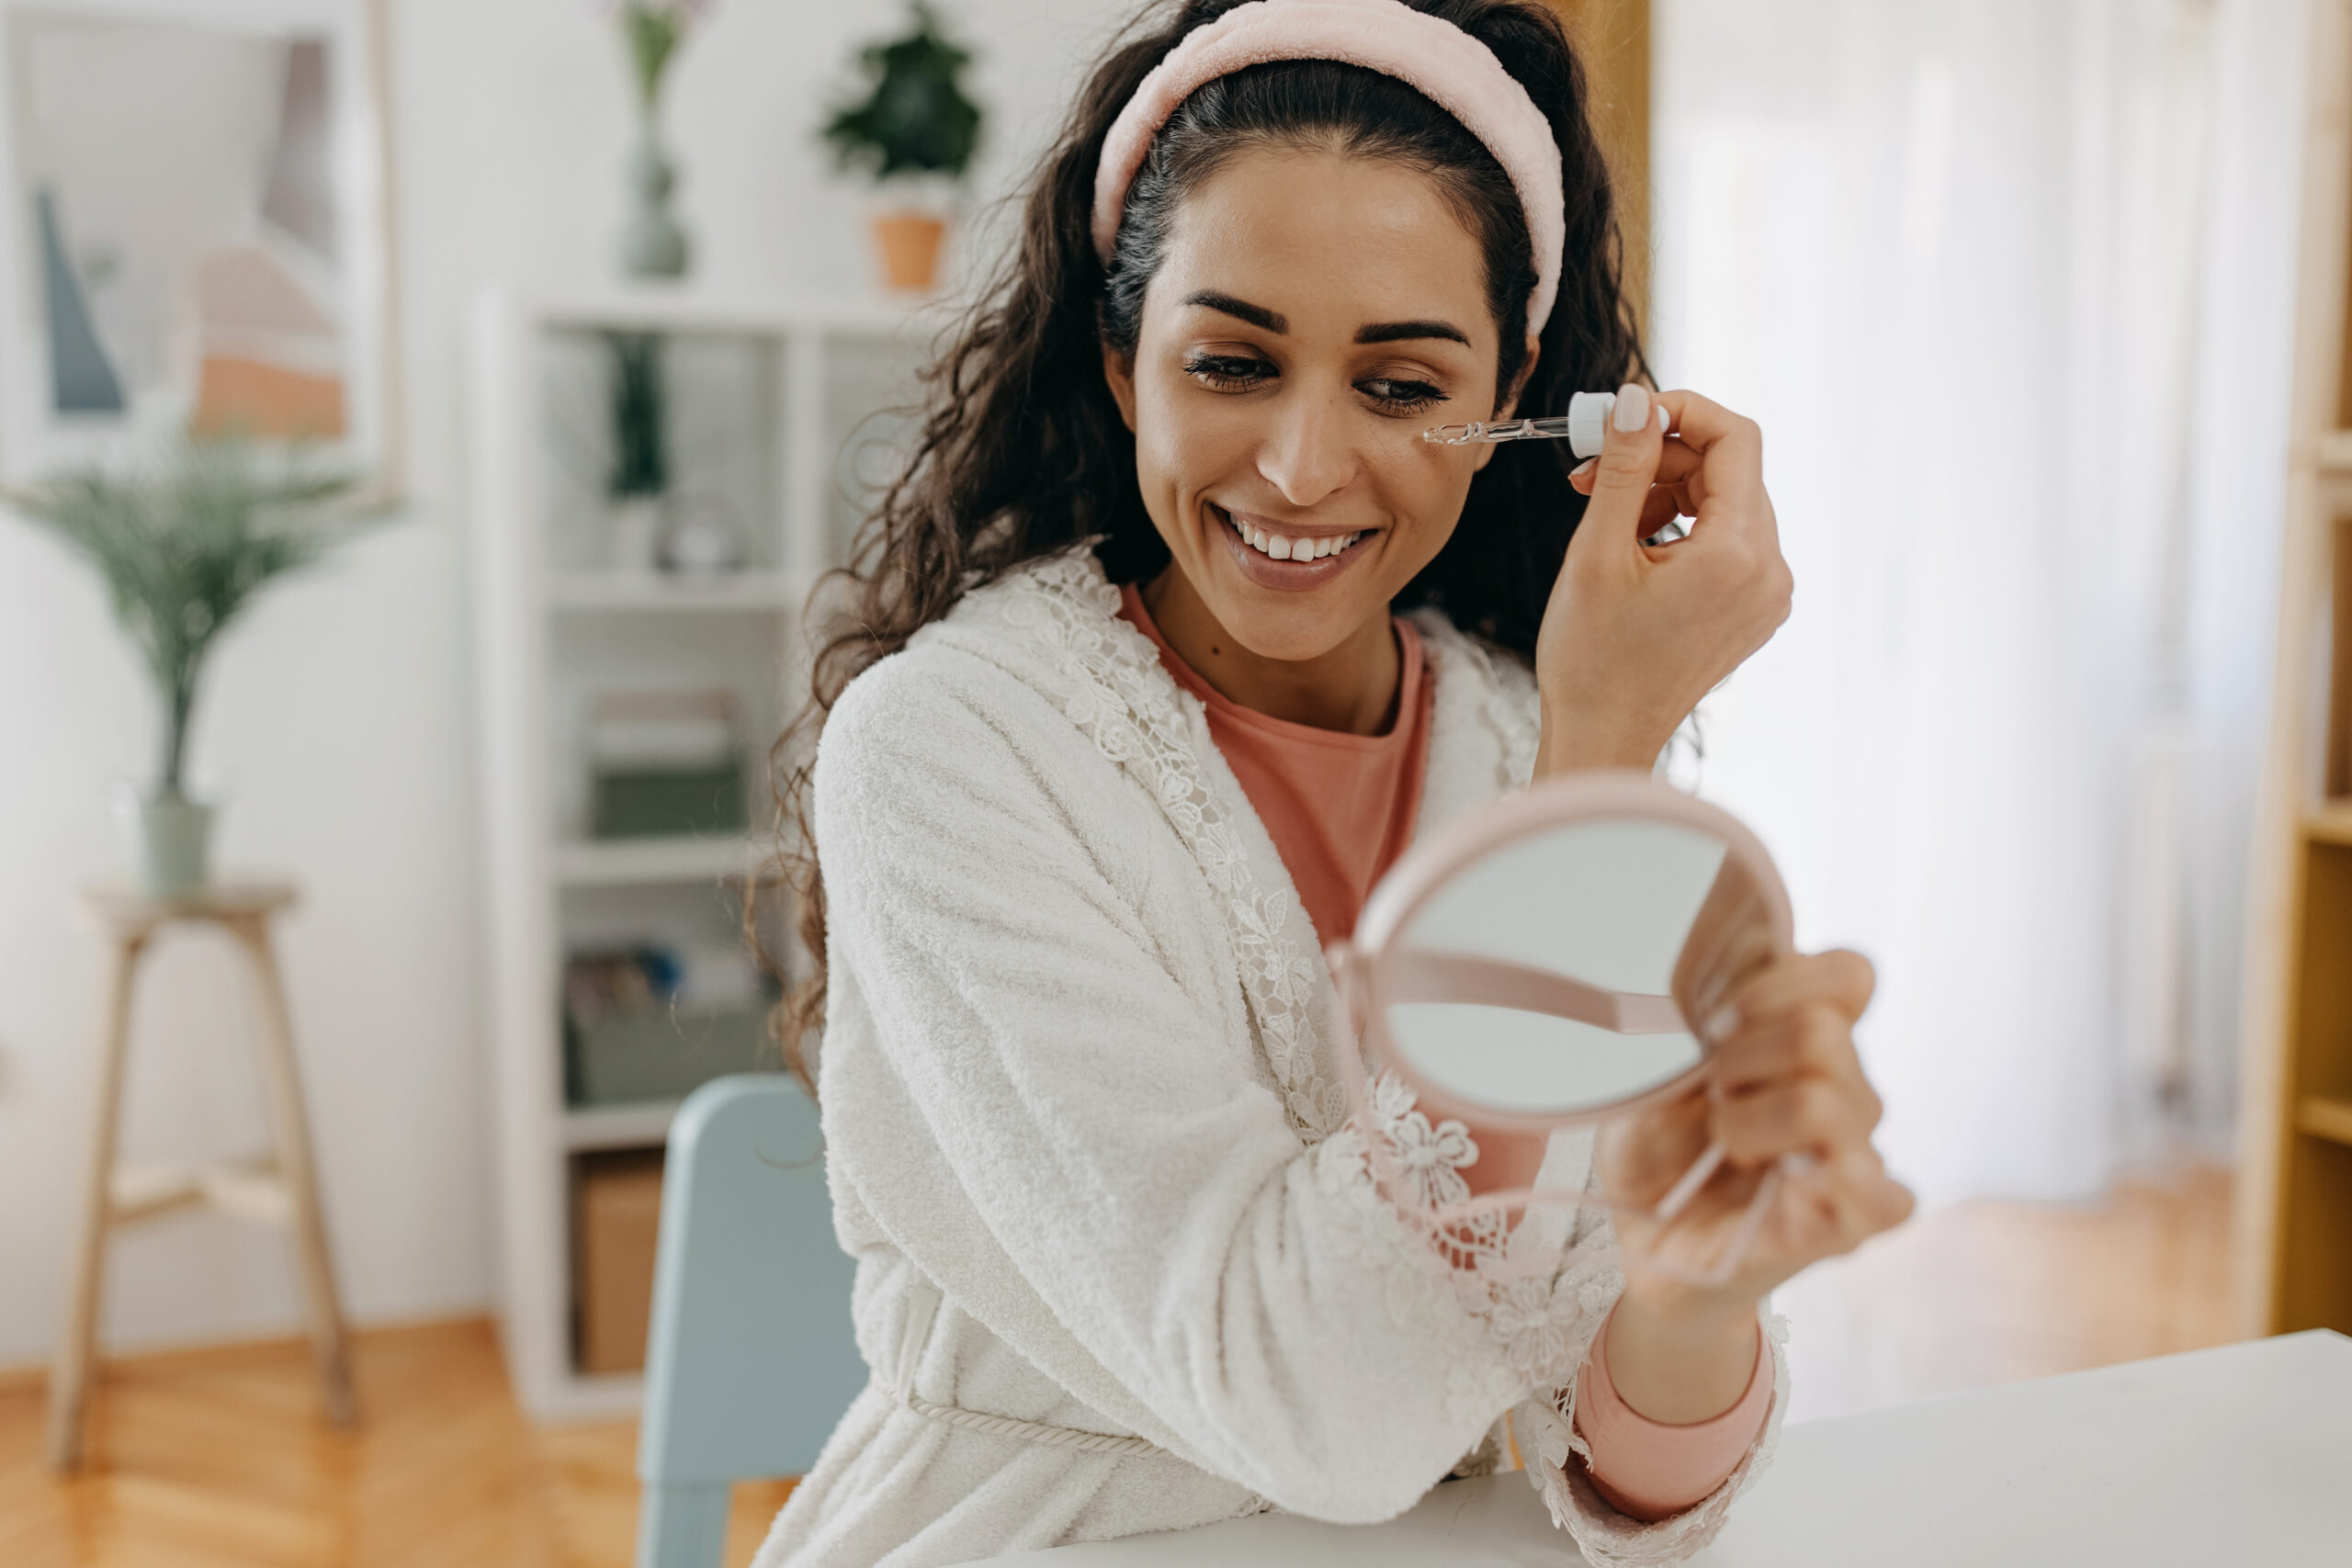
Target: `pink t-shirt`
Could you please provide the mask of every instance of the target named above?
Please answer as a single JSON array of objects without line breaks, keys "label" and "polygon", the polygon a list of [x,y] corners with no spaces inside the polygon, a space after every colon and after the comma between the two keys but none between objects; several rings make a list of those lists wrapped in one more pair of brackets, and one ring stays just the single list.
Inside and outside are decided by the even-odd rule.
[{"label": "pink t-shirt", "polygon": [[1210,735],[1272,837],[1322,944],[1350,934],[1370,890],[1409,842],[1420,799],[1430,716],[1429,691],[1419,635],[1407,621],[1394,620],[1403,670],[1394,717],[1383,734],[1362,736],[1279,719],[1231,702],[1203,680],[1168,646],[1134,584],[1122,587],[1122,615],[1153,640],[1169,672],[1204,704]]},{"label": "pink t-shirt", "polygon": [[[1122,615],[1154,641],[1165,669],[1204,704],[1210,734],[1266,829],[1322,942],[1350,933],[1371,889],[1408,844],[1419,806],[1433,693],[1418,633],[1401,617],[1393,621],[1403,665],[1394,717],[1382,734],[1363,737],[1282,720],[1242,706],[1219,694],[1187,665],[1165,641],[1134,584],[1122,587]],[[1760,1349],[1744,1397],[1718,1418],[1689,1426],[1669,1426],[1643,1418],[1621,1399],[1606,1372],[1604,1324],[1580,1377],[1575,1424],[1593,1452],[1588,1473],[1614,1507],[1638,1517],[1654,1520],[1690,1506],[1711,1494],[1735,1469],[1763,1424],[1771,1396],[1770,1361]],[[1470,1170],[1474,1191],[1528,1182],[1543,1156],[1543,1141],[1473,1127],[1482,1157]]]}]

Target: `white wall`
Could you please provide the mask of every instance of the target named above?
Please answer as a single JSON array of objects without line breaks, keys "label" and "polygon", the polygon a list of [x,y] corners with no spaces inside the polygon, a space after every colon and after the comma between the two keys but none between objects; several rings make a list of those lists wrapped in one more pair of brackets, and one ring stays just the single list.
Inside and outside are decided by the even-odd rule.
[{"label": "white wall", "polygon": [[[334,1242],[349,1306],[362,1323],[468,1311],[486,1303],[493,1275],[479,982],[460,376],[465,311],[485,282],[586,286],[608,281],[630,125],[617,38],[585,0],[390,0],[397,241],[413,503],[403,520],[261,603],[226,639],[209,675],[193,750],[197,773],[225,784],[222,863],[295,875],[307,900],[281,930]],[[0,518],[0,1366],[45,1356],[53,1330],[85,1118],[99,951],[71,917],[75,888],[117,869],[104,802],[110,784],[150,768],[153,704],[85,570],[23,525]],[[863,189],[834,178],[813,133],[854,44],[897,25],[899,6],[721,0],[673,69],[668,115],[703,287],[841,295],[867,289]],[[140,999],[125,1134],[128,1157],[168,1160],[234,1153],[262,1133],[242,985],[225,946],[188,934],[150,958]],[[119,1347],[278,1331],[297,1322],[278,1238],[205,1215],[164,1221],[115,1247],[106,1333]],[[992,115],[979,191],[999,191],[1051,132],[1079,67],[1133,8],[1130,0],[942,0],[941,8],[980,50],[977,92]]]}]

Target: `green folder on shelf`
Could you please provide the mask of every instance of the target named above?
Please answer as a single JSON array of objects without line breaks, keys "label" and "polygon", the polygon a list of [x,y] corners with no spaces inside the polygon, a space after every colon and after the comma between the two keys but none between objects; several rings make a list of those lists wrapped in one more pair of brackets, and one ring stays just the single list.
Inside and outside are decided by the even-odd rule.
[{"label": "green folder on shelf", "polygon": [[714,1077],[780,1066],[766,1036],[766,1004],[708,1011],[685,1011],[660,1003],[616,1010],[589,1021],[567,1021],[565,1031],[567,1099],[575,1108],[676,1100]]},{"label": "green folder on shelf", "polygon": [[598,839],[741,835],[748,826],[745,750],[736,700],[729,691],[714,688],[657,688],[600,692],[592,702],[587,737],[591,788],[591,832]]},{"label": "green folder on shelf", "polygon": [[593,781],[593,833],[600,839],[675,836],[729,836],[742,833],[747,826],[743,769],[731,761],[724,766],[690,770],[601,771]]}]

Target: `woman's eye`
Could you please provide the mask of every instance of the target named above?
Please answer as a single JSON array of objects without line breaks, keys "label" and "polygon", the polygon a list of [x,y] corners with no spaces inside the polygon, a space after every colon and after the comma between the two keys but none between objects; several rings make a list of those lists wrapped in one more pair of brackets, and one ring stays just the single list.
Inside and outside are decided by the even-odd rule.
[{"label": "woman's eye", "polygon": [[1242,355],[1200,355],[1187,360],[1184,371],[1216,389],[1225,390],[1242,389],[1272,378],[1275,368],[1266,360]]},{"label": "woman's eye", "polygon": [[1393,378],[1374,378],[1356,383],[1359,389],[1374,400],[1402,411],[1415,410],[1450,400],[1442,389],[1430,382]]}]

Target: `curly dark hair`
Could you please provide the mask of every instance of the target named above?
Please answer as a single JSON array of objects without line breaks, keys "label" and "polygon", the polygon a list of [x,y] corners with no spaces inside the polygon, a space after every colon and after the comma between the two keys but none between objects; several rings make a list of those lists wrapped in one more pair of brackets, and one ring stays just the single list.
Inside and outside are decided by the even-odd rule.
[{"label": "curly dark hair", "polygon": [[[789,987],[773,1021],[786,1064],[814,1093],[810,1037],[821,1025],[826,987],[824,886],[808,825],[814,740],[848,682],[977,589],[1029,561],[1087,540],[1114,583],[1147,581],[1170,559],[1139,494],[1134,443],[1103,378],[1102,346],[1131,353],[1174,212],[1186,196],[1238,152],[1264,146],[1305,146],[1400,162],[1434,178],[1483,251],[1487,299],[1501,339],[1497,396],[1505,398],[1526,368],[1524,310],[1535,279],[1524,212],[1499,163],[1461,123],[1405,83],[1361,67],[1313,60],[1261,63],[1203,85],[1170,117],[1131,186],[1110,264],[1099,261],[1089,232],[1096,166],[1110,127],[1146,74],[1187,34],[1232,10],[1241,0],[1151,4],[1087,79],[1067,127],[1027,188],[1014,250],[927,371],[921,429],[907,464],[858,532],[848,565],[827,574],[810,603],[829,605],[814,656],[809,702],[774,750],[780,849],[766,874],[793,896],[808,972]],[[1555,14],[1534,0],[1405,0],[1483,41],[1547,118],[1562,158],[1566,233],[1559,290],[1520,402],[1536,412],[1563,409],[1571,392],[1649,378],[1623,275],[1610,172],[1588,118],[1588,77]],[[1473,481],[1451,539],[1395,601],[1397,610],[1431,604],[1460,627],[1528,660],[1584,499],[1567,484],[1568,455],[1553,442],[1503,446]]]}]

